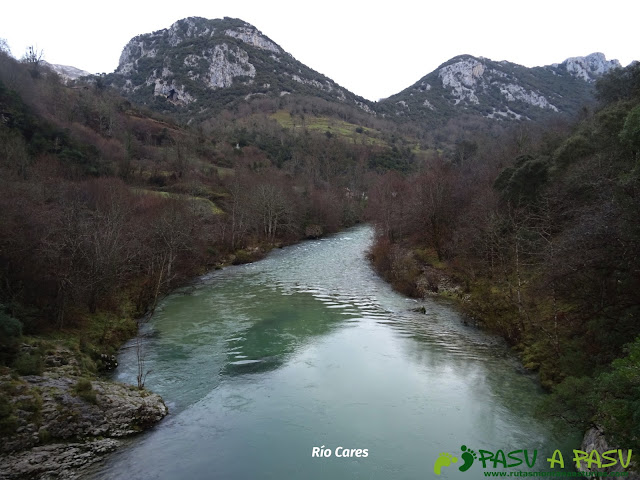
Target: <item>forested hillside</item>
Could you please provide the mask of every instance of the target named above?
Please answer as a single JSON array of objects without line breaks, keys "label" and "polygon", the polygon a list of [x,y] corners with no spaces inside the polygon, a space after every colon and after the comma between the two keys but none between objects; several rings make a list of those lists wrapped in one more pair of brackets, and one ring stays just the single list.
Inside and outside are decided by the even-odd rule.
[{"label": "forested hillside", "polygon": [[369,208],[379,234],[370,254],[375,267],[400,290],[417,295],[439,292],[460,298],[470,319],[504,336],[521,354],[525,367],[539,372],[542,384],[554,392],[547,410],[582,426],[597,423],[620,445],[637,447],[640,430],[640,378],[637,374],[640,343],[640,295],[640,63],[625,68],[613,70],[596,84],[599,107],[573,126],[549,123],[539,126],[524,124],[493,141],[486,141],[464,155],[436,160],[419,172],[405,177],[389,172],[371,188]]},{"label": "forested hillside", "polygon": [[20,334],[72,335],[71,343],[98,364],[90,364],[90,370],[101,369],[101,355],[110,353],[137,329],[134,319],[153,307],[162,294],[196,274],[226,263],[241,263],[258,259],[271,248],[303,238],[323,235],[361,221],[369,173],[394,168],[410,172],[425,156],[407,140],[383,132],[346,111],[340,120],[334,106],[320,100],[291,97],[241,112],[227,111],[195,126],[185,126],[172,119],[137,106],[98,82],[66,84],[38,60],[20,62],[0,53],[0,291],[3,363],[25,373],[42,370],[40,350],[20,351]]},{"label": "forested hillside", "polygon": [[[377,236],[369,254],[374,267],[399,290],[412,296],[442,294],[458,298],[470,320],[505,337],[550,392],[547,410],[581,426],[597,423],[618,443],[640,449],[640,338],[640,153],[640,64],[613,69],[596,83],[598,107],[589,104],[592,88],[561,65],[530,72],[517,65],[464,56],[442,65],[448,75],[434,73],[381,105],[380,115],[373,115],[368,104],[292,58],[252,26],[235,20],[186,19],[167,29],[134,38],[126,47],[117,72],[66,83],[35,55],[19,61],[0,51],[0,375],[0,435],[15,438],[16,429],[39,422],[38,393],[26,407],[8,399],[20,396],[19,375],[39,375],[46,367],[45,358],[60,345],[74,353],[81,376],[89,377],[114,366],[110,356],[137,331],[137,319],[153,310],[163,294],[210,269],[257,260],[271,249],[306,238],[315,238],[364,221],[374,222]],[[37,434],[35,444],[57,441]],[[213,65],[230,75],[219,79]],[[561,110],[580,117],[575,124]]]},{"label": "forested hillside", "polygon": [[321,98],[328,102],[355,108],[363,112],[372,112],[373,103],[348,91],[325,76],[298,61],[253,26],[239,19],[208,19],[197,17],[189,17],[176,22],[168,28],[136,36],[124,48],[116,71],[100,77],[100,81],[111,86],[138,103],[185,118],[205,119],[223,110],[237,108],[254,99],[276,99],[289,95],[300,95]]}]

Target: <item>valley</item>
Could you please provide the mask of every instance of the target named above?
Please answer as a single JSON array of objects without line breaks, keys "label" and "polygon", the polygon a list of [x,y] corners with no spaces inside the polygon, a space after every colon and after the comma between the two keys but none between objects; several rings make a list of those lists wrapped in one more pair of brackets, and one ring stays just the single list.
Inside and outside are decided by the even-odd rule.
[{"label": "valley", "polygon": [[[133,471],[137,478],[171,478],[179,468],[197,478],[212,468],[194,441],[229,454],[212,462],[222,478],[247,478],[268,470],[274,478],[295,475],[287,456],[305,457],[305,478],[417,475],[465,443],[486,452],[557,449],[585,451],[595,437],[610,450],[637,451],[639,310],[640,68],[637,62],[626,67],[597,53],[535,68],[468,55],[454,57],[401,92],[372,103],[302,63],[252,25],[238,19],[188,17],[158,31],[138,35],[125,45],[117,68],[111,73],[90,76],[80,69],[47,64],[33,52],[20,60],[0,51],[0,417],[2,477],[94,475],[98,478],[120,478]],[[368,452],[368,457],[313,458],[313,447]],[[168,449],[177,457],[189,456],[189,464],[167,465],[149,452]],[[435,423],[456,437],[453,443],[427,433]],[[257,427],[268,433],[262,444],[250,436]],[[255,472],[239,458],[253,451]],[[64,412],[69,424],[62,429],[54,412]]]}]

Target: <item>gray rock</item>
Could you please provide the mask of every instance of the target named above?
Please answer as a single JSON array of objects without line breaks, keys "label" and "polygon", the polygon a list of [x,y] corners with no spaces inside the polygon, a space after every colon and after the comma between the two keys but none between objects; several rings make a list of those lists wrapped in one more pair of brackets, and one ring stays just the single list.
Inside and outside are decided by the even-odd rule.
[{"label": "gray rock", "polygon": [[[0,478],[81,478],[80,471],[85,467],[99,460],[104,454],[114,450],[121,443],[117,439],[138,433],[153,426],[168,414],[168,409],[159,395],[128,385],[102,380],[93,380],[89,389],[79,373],[74,356],[70,351],[60,349],[51,355],[52,361],[45,360],[46,370],[42,375],[26,376],[16,381],[8,375],[0,376],[0,384],[4,391],[14,391],[10,399],[13,404],[16,421],[16,431],[0,441]],[[79,392],[76,387],[82,379],[85,387]]]},{"label": "gray rock", "polygon": [[565,60],[562,64],[570,74],[583,80],[590,83],[595,82],[595,80],[615,68],[621,68],[621,63],[617,60],[607,60],[603,53],[597,52],[583,57],[572,57]]},{"label": "gray rock", "polygon": [[[610,450],[619,449],[610,445],[607,440],[605,434],[601,428],[597,427],[593,427],[586,432],[581,445],[581,451],[590,452],[594,450],[598,451],[600,456],[605,452]],[[623,478],[633,480],[640,480],[640,474],[629,470],[637,469],[637,465],[632,461],[628,469],[625,469],[619,464],[615,466],[606,468],[588,468],[583,463],[578,470],[583,473],[594,472],[613,473],[629,471],[630,475]],[[621,448],[623,457],[625,460],[629,454],[629,450]],[[589,474],[588,478],[593,478]]]},{"label": "gray rock", "polygon": [[9,455],[0,455],[0,478],[5,479],[33,478],[44,479],[54,478],[59,479],[71,479],[82,478],[87,467],[101,460],[105,454],[112,452],[119,446],[120,441],[112,439],[100,439],[81,443],[54,444],[35,447],[29,450]]}]

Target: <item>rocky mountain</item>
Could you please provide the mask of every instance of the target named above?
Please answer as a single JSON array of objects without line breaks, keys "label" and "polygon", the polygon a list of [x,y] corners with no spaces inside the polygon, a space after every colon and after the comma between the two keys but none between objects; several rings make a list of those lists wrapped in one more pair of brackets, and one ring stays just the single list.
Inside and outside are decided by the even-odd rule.
[{"label": "rocky mountain", "polygon": [[388,116],[431,123],[435,123],[462,114],[468,114],[503,120],[537,119],[555,113],[574,114],[585,105],[593,101],[593,84],[597,78],[612,69],[621,66],[617,60],[608,61],[602,53],[594,53],[585,57],[570,58],[559,64],[530,68],[505,61],[496,62],[486,58],[462,55],[449,60],[405,90],[378,103],[378,111]]},{"label": "rocky mountain", "polygon": [[91,76],[91,73],[72,66],[61,65],[57,64],[52,64],[43,60],[42,64],[57,73],[65,82],[71,80],[75,80],[81,77],[87,76]]},{"label": "rocky mountain", "polygon": [[620,68],[621,66],[618,60],[612,60],[608,61],[603,53],[596,52],[584,57],[575,57],[569,58],[560,64],[554,64],[549,68],[565,70],[575,77],[580,78],[589,83],[593,83],[598,78],[614,68]]},{"label": "rocky mountain", "polygon": [[117,70],[103,79],[133,101],[166,112],[172,112],[184,118],[203,118],[227,108],[232,108],[262,98],[276,99],[293,94],[322,99],[392,120],[416,122],[424,126],[437,126],[454,117],[464,115],[499,120],[541,120],[550,115],[559,114],[574,115],[594,99],[594,82],[600,76],[621,64],[616,60],[607,60],[602,53],[570,58],[559,64],[530,68],[506,61],[494,61],[487,58],[462,55],[449,60],[408,88],[375,104],[339,86],[330,79],[299,62],[255,27],[241,20],[228,18],[209,20],[195,16],[177,21],[168,28],[135,37],[124,47]]},{"label": "rocky mountain", "polygon": [[310,95],[353,106],[372,113],[372,103],[346,90],[325,76],[302,64],[253,26],[241,20],[228,18],[210,20],[197,17],[191,17],[177,21],[168,28],[135,37],[124,47],[117,70],[106,77],[106,81],[117,88],[132,100],[161,109],[175,110],[192,115],[211,113],[244,101],[262,97],[276,98],[292,94]]}]

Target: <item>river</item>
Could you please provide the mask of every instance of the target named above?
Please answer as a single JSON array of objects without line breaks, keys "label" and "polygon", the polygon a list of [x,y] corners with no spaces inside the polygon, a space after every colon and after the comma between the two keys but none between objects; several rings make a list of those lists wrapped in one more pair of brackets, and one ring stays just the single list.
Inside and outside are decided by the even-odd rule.
[{"label": "river", "polygon": [[[133,439],[95,471],[95,479],[402,479],[437,478],[433,469],[441,453],[455,456],[457,463],[439,468],[442,478],[479,478],[483,469],[479,459],[464,473],[461,445],[477,453],[521,450],[538,451],[534,468],[505,468],[498,462],[496,470],[551,471],[546,460],[556,448],[562,451],[568,464],[571,449],[579,444],[579,433],[533,415],[543,395],[533,376],[523,373],[516,358],[501,339],[465,325],[453,307],[436,300],[416,301],[397,294],[371,270],[365,256],[373,234],[371,227],[361,226],[328,238],[305,242],[276,251],[260,262],[218,270],[165,298],[142,332],[147,387],[163,396],[172,413],[155,428]],[[115,380],[136,384],[137,361],[132,341],[121,352]],[[336,457],[346,449],[361,449],[360,456]],[[330,457],[312,457],[313,447],[332,452]],[[413,310],[424,305],[427,314]]]}]

